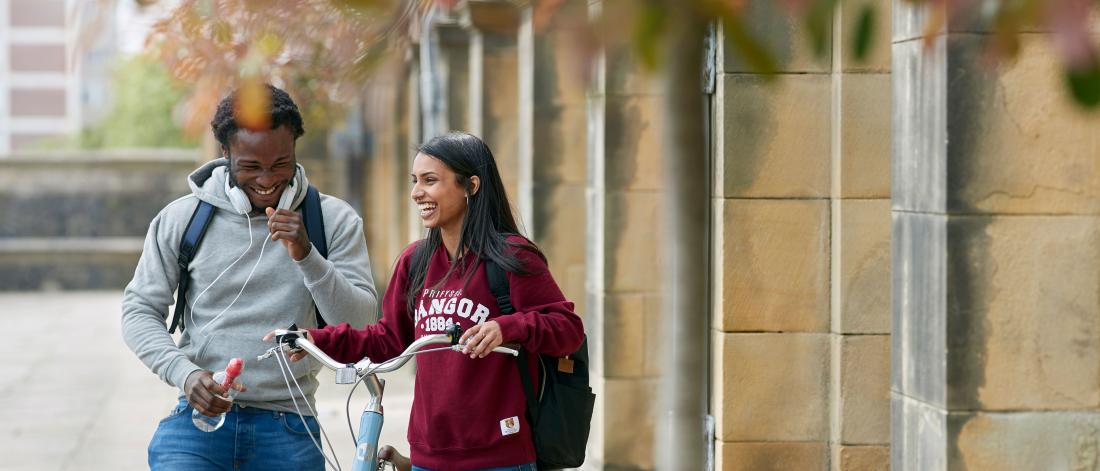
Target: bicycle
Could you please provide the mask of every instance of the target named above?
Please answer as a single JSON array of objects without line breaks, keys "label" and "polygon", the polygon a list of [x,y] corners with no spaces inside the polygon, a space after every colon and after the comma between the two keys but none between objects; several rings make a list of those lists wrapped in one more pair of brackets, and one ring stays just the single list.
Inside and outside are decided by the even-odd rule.
[{"label": "bicycle", "polygon": [[[384,420],[382,404],[385,382],[378,374],[396,371],[402,367],[413,357],[420,354],[448,350],[461,353],[464,345],[458,343],[462,332],[461,326],[455,324],[448,328],[446,333],[426,335],[415,340],[399,355],[381,363],[374,363],[367,357],[354,364],[345,364],[336,361],[322,351],[292,326],[290,330],[278,330],[274,332],[276,345],[257,358],[261,360],[275,356],[279,363],[289,390],[290,382],[288,352],[303,351],[317,360],[324,366],[334,371],[336,384],[353,384],[345,409],[350,433],[357,447],[352,471],[376,471],[384,469],[385,461],[380,461],[378,454],[378,441]],[[368,399],[361,416],[358,437],[354,431],[350,416],[350,401],[353,393],[360,383],[364,384],[368,393]],[[328,464],[338,470],[342,469],[334,451],[331,461],[315,438],[314,443],[322,452]],[[493,352],[518,356],[518,349],[498,345]],[[420,350],[426,346],[447,344],[447,347]],[[291,396],[300,417],[303,415],[291,390]],[[321,433],[331,449],[333,449],[322,426]],[[299,386],[299,394],[304,398]]]}]

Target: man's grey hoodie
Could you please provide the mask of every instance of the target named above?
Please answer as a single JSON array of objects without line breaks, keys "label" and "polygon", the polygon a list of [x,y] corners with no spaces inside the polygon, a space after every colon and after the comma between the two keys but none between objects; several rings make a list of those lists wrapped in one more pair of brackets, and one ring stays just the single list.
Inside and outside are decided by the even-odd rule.
[{"label": "man's grey hoodie", "polygon": [[[281,241],[270,241],[266,214],[246,216],[235,211],[226,194],[227,161],[219,158],[200,167],[188,177],[192,193],[169,204],[152,220],[135,273],[124,294],[122,306],[122,329],[124,340],[146,366],[166,382],[179,388],[182,398],[185,379],[195,370],[221,371],[232,357],[244,359],[244,369],[239,381],[249,389],[236,397],[237,404],[288,412],[295,410],[286,381],[274,356],[259,362],[256,357],[274,345],[261,340],[268,331],[296,324],[302,328],[316,326],[315,309],[319,308],[326,323],[360,326],[377,317],[378,300],[364,238],[362,218],[343,200],[322,194],[320,198],[329,253],[326,260],[313,247],[303,260],[294,262]],[[167,333],[166,324],[179,282],[178,250],[181,238],[200,200],[208,202],[217,208],[190,266],[191,279],[183,321],[186,328],[176,341]],[[311,406],[317,385],[315,374],[320,367],[312,358],[290,364],[293,374]],[[296,196],[291,207],[295,211],[304,199],[308,183],[302,166],[296,167]],[[295,388],[295,396],[304,413],[309,414]]]}]

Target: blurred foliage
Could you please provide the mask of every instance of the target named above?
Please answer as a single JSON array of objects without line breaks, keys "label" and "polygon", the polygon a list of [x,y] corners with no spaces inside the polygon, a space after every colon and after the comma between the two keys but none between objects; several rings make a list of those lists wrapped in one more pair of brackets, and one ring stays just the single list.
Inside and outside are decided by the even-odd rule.
[{"label": "blurred foliage", "polygon": [[189,136],[198,136],[207,131],[207,124],[222,96],[234,88],[243,89],[238,105],[245,126],[262,126],[266,107],[263,93],[253,93],[266,82],[287,90],[301,109],[307,130],[322,130],[342,119],[345,105],[361,91],[369,75],[390,47],[410,36],[409,32],[420,12],[431,5],[431,0],[240,0],[236,1],[182,0],[168,17],[156,22],[146,47],[166,65],[174,77],[191,85],[186,99],[184,129]]},{"label": "blurred foliage", "polygon": [[[148,49],[166,65],[172,76],[190,85],[184,106],[184,129],[190,137],[206,132],[206,125],[220,97],[235,87],[254,88],[267,81],[288,90],[302,109],[308,129],[320,130],[342,119],[345,104],[360,93],[383,56],[418,38],[421,19],[433,8],[462,8],[464,2],[455,0],[182,0],[169,17],[158,22],[148,40]],[[689,9],[704,18],[721,23],[730,54],[738,55],[757,72],[769,77],[779,72],[777,55],[744,15],[752,2],[771,1],[806,33],[810,48],[823,57],[829,53],[835,15],[843,0],[604,0],[597,6],[604,11],[595,22],[583,21],[574,38],[582,60],[589,61],[604,47],[615,44],[632,48],[641,64],[658,68],[669,9]],[[923,37],[927,46],[950,25],[955,30],[992,31],[986,36],[989,64],[1012,59],[1019,51],[1020,32],[1049,31],[1061,58],[1067,90],[1079,103],[1090,108],[1100,105],[1100,59],[1088,26],[1099,0],[904,0],[926,9]],[[874,44],[880,19],[891,15],[889,11],[879,11],[885,2],[859,0],[854,16],[838,42],[858,60],[866,58],[874,47],[889,47]],[[536,31],[566,3],[561,0],[542,0],[534,2]],[[262,99],[242,101],[242,116],[263,121],[263,113],[253,112],[264,108]]]},{"label": "blurred foliage", "polygon": [[[843,2],[856,3],[856,17],[843,19],[854,23],[843,29],[846,36],[838,39],[857,61],[867,58],[872,49],[879,18],[891,15],[890,11],[878,12],[885,2],[862,0],[697,0],[678,2],[651,0],[603,0],[603,9],[615,12],[604,16],[597,29],[597,38],[614,41],[613,36],[632,38],[632,46],[643,65],[659,67],[662,23],[671,8],[693,8],[698,15],[721,23],[730,53],[737,55],[756,72],[768,76],[778,73],[776,54],[784,51],[773,51],[749,25],[745,13],[755,2],[772,1],[788,15],[792,24],[800,24],[812,51],[824,60],[828,54],[835,15]],[[1001,62],[1013,60],[1020,50],[1021,33],[1048,32],[1058,54],[1068,93],[1079,104],[1088,108],[1100,107],[1100,59],[1095,36],[1090,34],[1090,23],[1097,21],[1099,0],[903,0],[913,6],[925,9],[924,31],[919,32],[927,48],[949,28],[953,31],[989,31],[987,35],[978,35],[986,40],[985,63],[994,67]],[[624,35],[621,26],[623,17],[633,18],[633,31]]]},{"label": "blurred foliage", "polygon": [[84,130],[81,136],[81,148],[158,147],[196,147],[199,141],[182,135],[175,108],[186,94],[186,87],[171,77],[160,62],[148,56],[140,55],[119,61],[112,70],[112,103],[106,115],[93,126]]},{"label": "blurred foliage", "polygon": [[144,54],[122,59],[113,66],[111,72],[111,101],[104,116],[92,125],[81,130],[79,135],[44,139],[35,143],[33,148],[46,150],[65,149],[145,148],[155,147],[166,148],[192,148],[198,146],[199,140],[182,135],[179,120],[178,105],[187,93],[186,85],[172,78],[159,60]]}]

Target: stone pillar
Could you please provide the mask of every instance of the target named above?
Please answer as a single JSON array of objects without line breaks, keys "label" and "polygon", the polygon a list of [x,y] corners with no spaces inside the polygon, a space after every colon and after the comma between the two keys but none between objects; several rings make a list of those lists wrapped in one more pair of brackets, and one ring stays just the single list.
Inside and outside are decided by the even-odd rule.
[{"label": "stone pillar", "polygon": [[964,19],[947,24],[926,49],[922,35],[931,12],[904,1],[894,1],[893,52],[894,141],[893,152],[893,288],[892,468],[896,470],[973,470],[1096,469],[1100,442],[1100,281],[1100,162],[1097,157],[1100,115],[1083,113],[1068,100],[1050,34],[1041,30],[1021,35],[1018,58],[991,68],[982,61],[991,26]]},{"label": "stone pillar", "polygon": [[[660,105],[658,84],[641,71],[641,65],[627,44],[606,49],[596,64],[595,79],[588,93],[587,254],[588,293],[586,319],[593,350],[593,378],[599,399],[590,442],[589,464],[599,469],[653,469],[654,408],[661,360],[657,346],[661,343],[661,294],[662,238],[660,206],[662,185],[660,154]],[[590,14],[631,21],[630,2],[590,2]],[[604,11],[622,7],[625,11]]]},{"label": "stone pillar", "polygon": [[532,159],[531,235],[548,257],[551,271],[567,297],[575,302],[577,312],[585,318],[585,238],[577,236],[584,233],[586,223],[585,202],[587,132],[584,78],[576,67],[579,60],[573,40],[586,19],[587,3],[583,0],[569,0],[560,7],[542,30],[533,33],[532,82],[533,122],[538,124],[531,127]]},{"label": "stone pillar", "polygon": [[[889,0],[854,0],[841,3],[837,15],[832,58],[833,87],[831,237],[831,370],[830,419],[831,469],[839,471],[888,470],[890,434],[890,172],[891,101]],[[874,7],[879,21],[869,54],[862,61],[852,57],[852,44],[859,13],[866,6]]]},{"label": "stone pillar", "polygon": [[788,17],[775,3],[748,2],[741,21],[778,59],[780,74],[767,78],[752,71],[726,41],[719,41],[715,104],[714,194],[712,359],[711,410],[716,422],[715,469],[730,470],[786,469],[821,470],[829,467],[830,418],[829,411],[830,363],[830,173],[832,120],[830,61],[814,58],[800,20]]},{"label": "stone pillar", "polygon": [[[470,68],[469,122],[472,131],[477,134],[489,145],[496,159],[507,194],[516,208],[522,206],[521,200],[530,198],[530,192],[520,193],[520,187],[529,188],[529,182],[520,185],[519,124],[519,56],[517,35],[521,22],[521,11],[514,3],[500,0],[467,0],[462,22],[471,29]],[[521,232],[525,222],[521,220]]]},{"label": "stone pillar", "polygon": [[[420,84],[419,79],[420,74],[419,65],[419,48],[415,45],[409,48],[411,53],[404,70],[405,76],[403,81],[405,98],[404,103],[405,115],[400,125],[396,158],[401,159],[403,149],[406,154],[403,160],[407,170],[400,175],[406,176],[411,170],[415,153],[411,150],[423,143],[425,138],[421,130]],[[424,229],[420,219],[416,217],[405,217],[405,240],[411,241],[422,238],[424,234]],[[412,187],[411,179],[403,178],[404,183],[402,196],[411,195]],[[411,214],[415,210],[410,198],[405,197],[407,211]]]},{"label": "stone pillar", "polygon": [[408,86],[411,63],[401,54],[395,53],[377,70],[366,87],[364,121],[369,133],[374,137],[361,179],[364,190],[360,203],[363,209],[362,215],[376,283],[381,294],[389,281],[393,263],[415,234],[407,230],[411,222],[419,226],[419,221],[412,217],[408,176],[414,154],[412,150],[416,144],[410,138],[410,122],[419,114],[410,108],[410,95],[417,90]]},{"label": "stone pillar", "polygon": [[438,72],[443,88],[443,97],[445,105],[445,116],[444,131],[468,131],[468,117],[470,82],[470,31],[452,20],[444,20],[435,24],[437,41],[439,48],[438,55],[439,59]]}]

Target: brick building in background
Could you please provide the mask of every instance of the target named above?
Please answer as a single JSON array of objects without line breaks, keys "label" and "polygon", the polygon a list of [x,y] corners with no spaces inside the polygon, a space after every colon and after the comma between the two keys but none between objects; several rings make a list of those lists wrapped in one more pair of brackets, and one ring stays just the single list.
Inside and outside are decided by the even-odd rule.
[{"label": "brick building in background", "polygon": [[0,0],[0,154],[27,148],[40,139],[75,133],[81,127],[79,63],[72,59],[76,39],[76,30],[73,26],[73,15],[75,3],[62,0]]},{"label": "brick building in background", "polygon": [[136,53],[143,47],[145,30],[154,18],[176,2],[164,2],[152,8],[140,9],[132,0],[115,4],[93,0],[0,0],[0,156],[41,147],[41,141],[73,136],[102,117],[110,106],[112,97],[110,83],[112,66],[119,55]]}]

